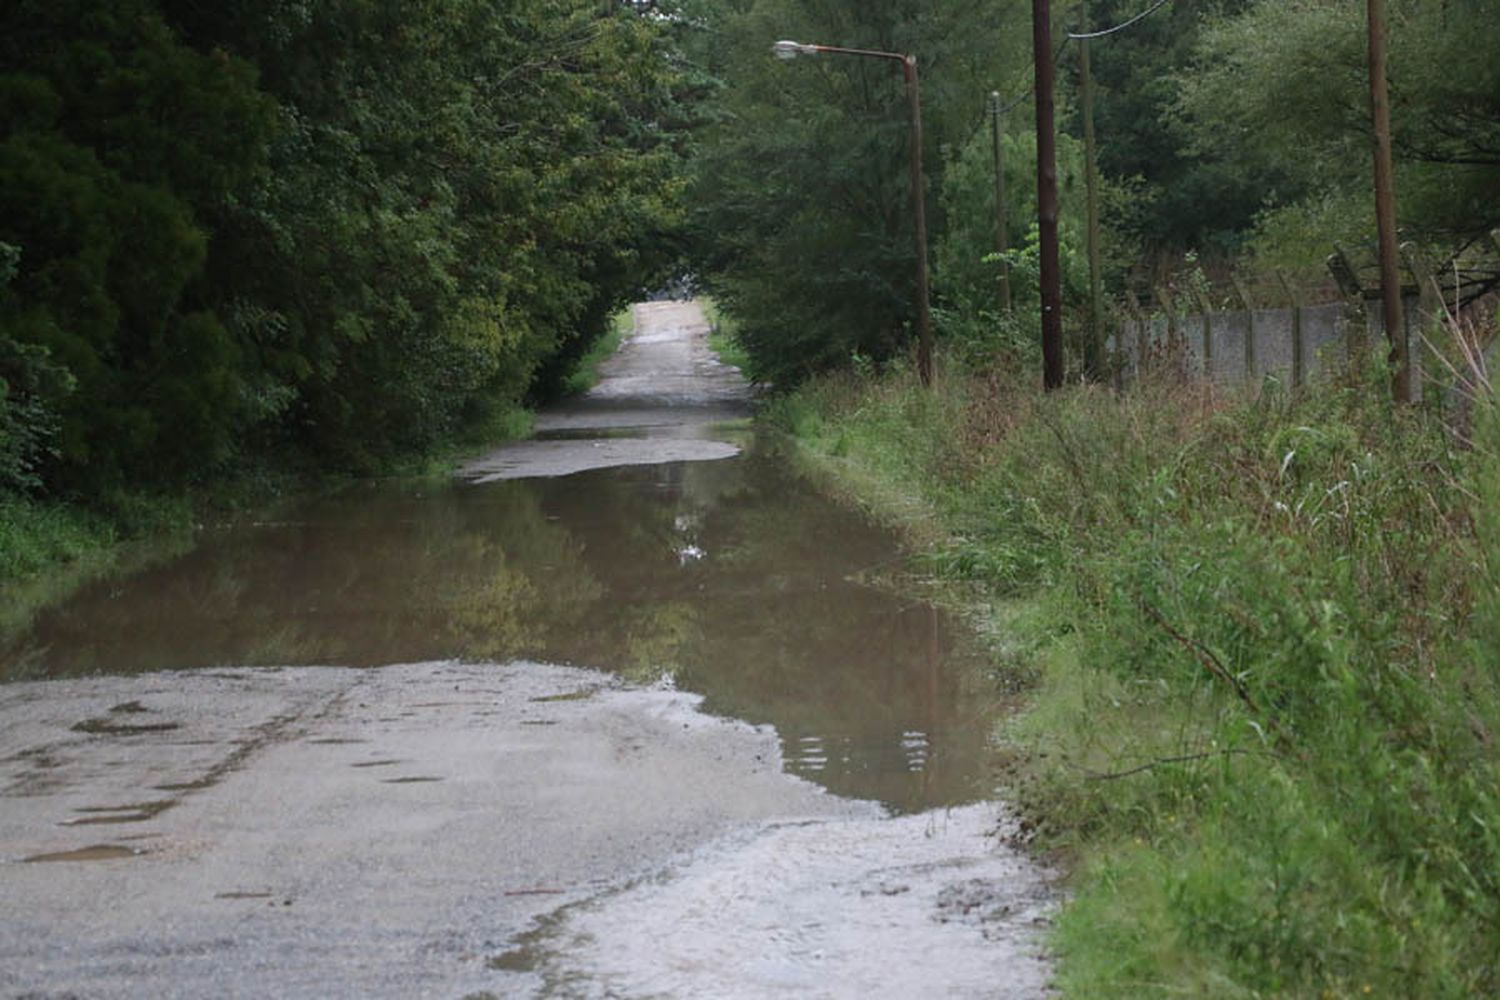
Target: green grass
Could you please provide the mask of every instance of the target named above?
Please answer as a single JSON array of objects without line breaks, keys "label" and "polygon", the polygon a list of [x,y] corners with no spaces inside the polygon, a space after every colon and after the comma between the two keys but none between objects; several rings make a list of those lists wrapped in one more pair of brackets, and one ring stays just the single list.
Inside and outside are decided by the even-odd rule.
[{"label": "green grass", "polygon": [[619,312],[612,318],[610,330],[593,345],[564,384],[564,394],[570,396],[581,395],[597,384],[600,378],[599,366],[617,351],[622,343],[634,330],[633,310],[628,307]]},{"label": "green grass", "polygon": [[535,415],[532,411],[516,406],[500,406],[480,415],[448,437],[420,453],[390,457],[375,474],[382,477],[413,478],[447,477],[464,461],[499,444],[529,437],[534,429]]},{"label": "green grass", "polygon": [[723,363],[737,368],[748,375],[751,371],[749,354],[737,339],[734,321],[721,310],[713,299],[705,297],[699,300],[711,325],[711,329],[708,342],[710,347]]},{"label": "green grass", "polygon": [[0,581],[20,580],[33,576],[45,567],[79,561],[90,554],[115,542],[116,532],[108,520],[95,514],[60,504],[47,504],[20,498],[0,499]]},{"label": "green grass", "polygon": [[1003,379],[949,375],[931,395],[900,372],[885,379],[832,376],[774,404],[769,416],[798,437],[815,463],[920,538],[919,563],[986,613],[998,654],[1034,680],[1029,709],[1001,734],[1024,753],[1009,788],[1042,847],[1068,863],[1071,895],[1053,936],[1065,997],[1489,997],[1500,993],[1500,579],[1500,420],[1490,407],[1475,451],[1453,449],[1437,419],[1389,408],[1377,381],[1321,385],[1304,399],[1271,393],[1254,401],[1164,383],[1123,395],[1083,388],[1047,396]]},{"label": "green grass", "polygon": [[[191,547],[197,523],[344,486],[355,479],[346,471],[324,469],[303,456],[289,459],[247,459],[202,484],[172,495],[122,491],[84,503],[38,499],[0,493],[0,640],[27,627],[39,610],[63,600],[85,582],[185,552]],[[370,476],[410,478],[448,476],[462,459],[502,442],[529,436],[534,422],[532,412],[507,404],[475,416],[471,422],[422,453],[386,456]]]},{"label": "green grass", "polygon": [[191,531],[191,511],[185,503],[175,499],[121,494],[91,508],[14,496],[0,497],[0,641],[27,627],[39,610],[64,598],[85,582],[150,558],[155,553],[181,550]]}]

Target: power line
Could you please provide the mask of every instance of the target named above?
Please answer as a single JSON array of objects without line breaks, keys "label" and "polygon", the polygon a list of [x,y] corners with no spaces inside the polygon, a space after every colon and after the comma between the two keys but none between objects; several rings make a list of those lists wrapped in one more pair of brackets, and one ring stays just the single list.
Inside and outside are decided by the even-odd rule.
[{"label": "power line", "polygon": [[1167,4],[1171,0],[1158,0],[1155,4],[1146,10],[1124,22],[1113,27],[1095,32],[1081,33],[1068,32],[1068,39],[1084,40],[1104,37],[1126,29],[1148,17]]},{"label": "power line", "polygon": [[[1003,105],[999,111],[1002,116],[1007,115],[1017,107],[1033,98],[1035,93],[1035,87],[1034,83]],[[994,111],[991,103],[978,119],[971,133],[970,138],[987,124]],[[1054,47],[1053,56],[1054,60],[1059,59],[1065,50],[1067,45],[1066,40]],[[1027,61],[1025,72],[1029,77],[1034,69],[1034,56]]]}]

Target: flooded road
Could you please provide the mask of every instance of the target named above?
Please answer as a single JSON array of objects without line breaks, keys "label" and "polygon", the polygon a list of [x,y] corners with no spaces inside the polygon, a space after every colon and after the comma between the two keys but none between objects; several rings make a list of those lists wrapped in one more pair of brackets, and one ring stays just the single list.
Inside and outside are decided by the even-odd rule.
[{"label": "flooded road", "polygon": [[[744,383],[708,354],[696,305],[663,303],[637,307],[637,329],[588,398],[541,417],[536,438],[471,461],[454,481],[370,483],[206,533],[187,557],[87,588],[0,647],[0,895],[0,988],[107,996],[198,996],[207,979],[275,965],[284,996],[913,996],[1044,995],[1034,933],[1046,910],[1043,874],[995,844],[988,735],[997,711],[996,680],[969,636],[937,610],[883,585],[901,562],[895,540],[796,476],[774,443],[751,432]],[[101,894],[141,902],[136,913],[80,915],[76,908]]]}]

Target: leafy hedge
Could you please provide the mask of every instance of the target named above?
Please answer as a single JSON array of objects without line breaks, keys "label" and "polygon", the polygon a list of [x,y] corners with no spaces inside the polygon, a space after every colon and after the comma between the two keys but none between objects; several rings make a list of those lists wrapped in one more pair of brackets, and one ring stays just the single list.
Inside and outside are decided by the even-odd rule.
[{"label": "leafy hedge", "polygon": [[120,487],[169,486],[213,476],[242,457],[295,450],[339,467],[371,467],[393,452],[421,449],[470,420],[554,386],[607,325],[615,306],[668,269],[675,210],[679,76],[668,56],[672,26],[617,3],[530,0],[500,5],[471,0],[339,0],[316,4],[253,0],[207,6],[178,0],[15,0],[0,15],[0,237],[9,283],[0,293],[0,488],[89,496]]}]

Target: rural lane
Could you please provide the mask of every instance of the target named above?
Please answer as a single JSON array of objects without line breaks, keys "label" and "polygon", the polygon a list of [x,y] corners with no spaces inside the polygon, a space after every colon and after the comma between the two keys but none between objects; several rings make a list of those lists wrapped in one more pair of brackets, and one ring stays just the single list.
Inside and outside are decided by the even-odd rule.
[{"label": "rural lane", "polygon": [[[1002,844],[1008,820],[993,803],[894,817],[874,802],[844,799],[785,771],[775,730],[703,713],[698,695],[575,666],[453,660],[359,669],[339,666],[236,667],[14,682],[0,687],[0,997],[778,997],[1045,996],[1047,972],[1038,937],[1052,905],[1047,873]],[[692,302],[638,305],[637,328],[588,397],[540,417],[538,440],[502,447],[459,470],[466,481],[569,475],[584,469],[730,459],[740,447],[715,429],[748,413],[747,387],[707,350],[702,312]]]}]

